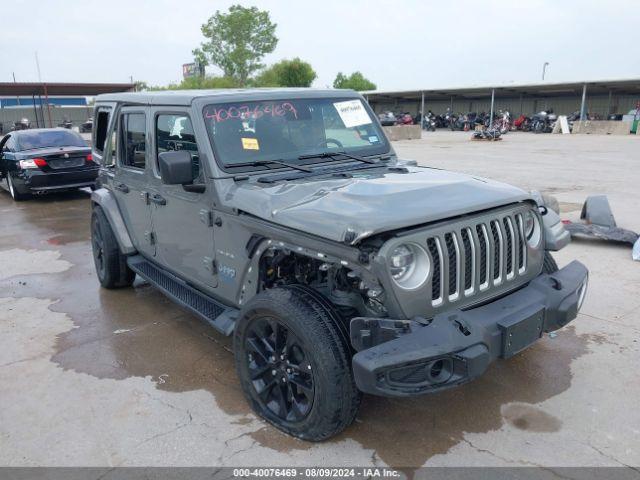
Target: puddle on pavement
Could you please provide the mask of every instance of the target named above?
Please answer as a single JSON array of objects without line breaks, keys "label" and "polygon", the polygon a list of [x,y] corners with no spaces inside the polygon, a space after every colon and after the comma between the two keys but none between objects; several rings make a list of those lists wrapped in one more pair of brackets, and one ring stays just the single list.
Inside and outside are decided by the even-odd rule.
[{"label": "puddle on pavement", "polygon": [[[156,381],[158,389],[175,392],[205,389],[213,394],[219,407],[243,424],[252,418],[236,378],[230,340],[177,306],[150,286],[138,281],[135,288],[109,291],[100,288],[94,272],[89,241],[63,242],[55,247],[75,266],[63,273],[16,277],[0,282],[0,289],[6,295],[61,299],[50,308],[69,314],[77,327],[59,336],[52,360],[64,368],[103,378],[123,379],[131,376],[150,377]],[[480,433],[501,428],[505,421],[519,428],[535,432],[561,427],[535,408],[518,410],[511,406],[501,413],[503,405],[536,404],[565,391],[571,384],[570,363],[586,352],[589,339],[577,336],[571,326],[562,330],[552,339],[547,338],[511,360],[495,362],[485,375],[470,384],[437,394],[407,399],[392,399],[368,396],[364,397],[356,422],[331,442],[353,439],[389,465],[400,467],[419,467],[434,455],[444,453],[461,441],[466,432]],[[29,211],[43,206],[35,204],[11,213],[8,224],[22,221],[20,238],[35,244],[54,235],[68,235],[75,239],[88,238],[88,203],[85,199],[56,203],[58,218],[64,218],[65,226]],[[313,445],[290,437],[266,425],[251,435],[260,445],[279,451],[305,450]],[[4,249],[9,236],[0,236],[0,249]]]}]

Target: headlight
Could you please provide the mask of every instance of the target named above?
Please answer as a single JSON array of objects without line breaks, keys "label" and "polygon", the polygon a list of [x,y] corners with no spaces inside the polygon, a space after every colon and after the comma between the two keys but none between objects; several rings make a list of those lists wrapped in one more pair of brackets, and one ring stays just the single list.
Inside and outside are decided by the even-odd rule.
[{"label": "headlight", "polygon": [[539,244],[541,237],[541,227],[539,217],[531,211],[527,211],[524,215],[524,225],[523,225],[525,236],[530,247],[535,247]]},{"label": "headlight", "polygon": [[403,244],[393,249],[389,258],[389,268],[391,276],[397,285],[404,289],[415,289],[422,285],[426,280],[430,271],[430,263],[429,256],[423,248],[416,244]]}]

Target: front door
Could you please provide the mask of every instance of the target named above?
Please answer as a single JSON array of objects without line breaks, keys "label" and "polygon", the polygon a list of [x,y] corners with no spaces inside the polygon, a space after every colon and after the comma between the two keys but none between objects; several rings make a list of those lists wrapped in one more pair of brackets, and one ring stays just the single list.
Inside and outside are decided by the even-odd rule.
[{"label": "front door", "polygon": [[149,155],[147,132],[147,116],[144,111],[131,108],[124,108],[120,111],[118,122],[114,127],[115,137],[112,141],[116,146],[117,166],[115,170],[112,187],[133,242],[139,252],[147,256],[154,256],[156,252],[155,238],[152,229],[151,207],[149,200],[148,186],[150,177],[152,173],[148,159]]},{"label": "front door", "polygon": [[206,177],[203,166],[200,166],[198,144],[190,118],[187,110],[167,112],[157,109],[154,114],[152,129],[154,137],[154,164],[156,180],[154,191],[150,193],[153,227],[157,242],[157,257],[160,263],[176,274],[210,289],[217,286],[217,274],[214,261],[215,249],[210,196],[206,193],[187,192],[182,185],[166,185],[161,182],[158,172],[157,159],[160,153],[172,150],[188,150],[192,157],[194,183],[204,183]]}]

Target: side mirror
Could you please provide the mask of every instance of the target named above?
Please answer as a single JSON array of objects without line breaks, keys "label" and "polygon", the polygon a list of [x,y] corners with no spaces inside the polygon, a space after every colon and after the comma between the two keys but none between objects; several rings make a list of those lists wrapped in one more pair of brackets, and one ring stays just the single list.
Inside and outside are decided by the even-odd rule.
[{"label": "side mirror", "polygon": [[160,174],[163,183],[170,185],[180,185],[191,184],[193,181],[192,158],[190,152],[182,149],[177,151],[168,151],[160,153],[158,157]]}]

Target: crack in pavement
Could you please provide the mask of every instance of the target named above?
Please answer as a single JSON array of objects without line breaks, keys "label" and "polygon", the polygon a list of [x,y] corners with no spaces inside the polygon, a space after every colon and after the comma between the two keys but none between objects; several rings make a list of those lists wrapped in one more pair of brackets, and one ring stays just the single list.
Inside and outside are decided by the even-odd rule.
[{"label": "crack in pavement", "polygon": [[591,442],[591,438],[587,444],[582,443],[582,445],[588,446],[602,456],[611,460],[622,466],[629,468],[639,473],[640,473],[640,468],[629,465],[606,453],[601,449],[595,446]]}]

